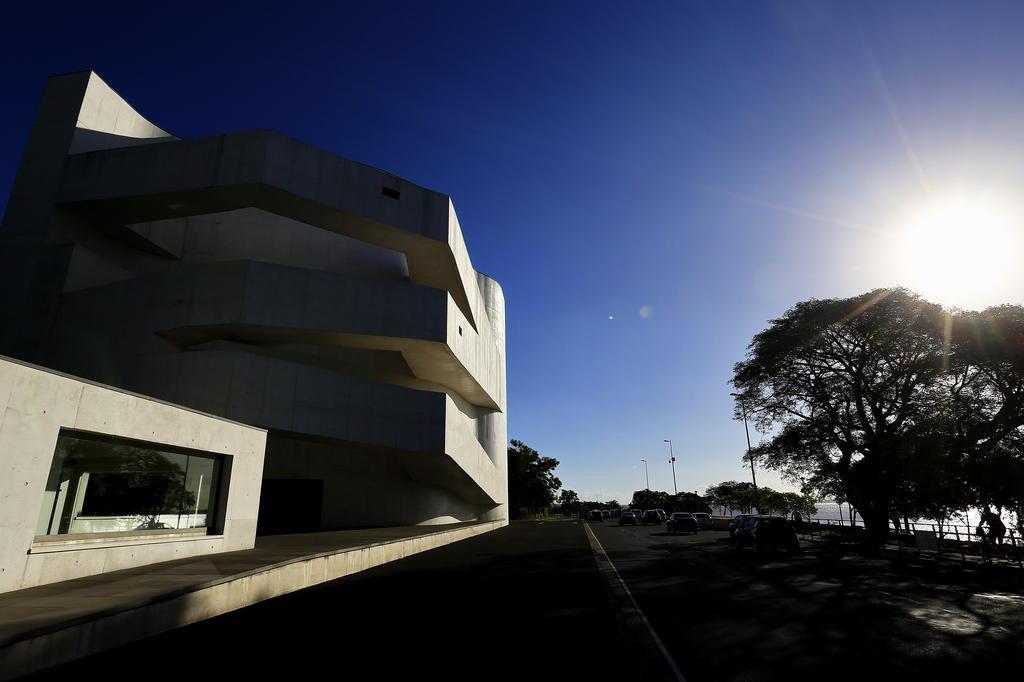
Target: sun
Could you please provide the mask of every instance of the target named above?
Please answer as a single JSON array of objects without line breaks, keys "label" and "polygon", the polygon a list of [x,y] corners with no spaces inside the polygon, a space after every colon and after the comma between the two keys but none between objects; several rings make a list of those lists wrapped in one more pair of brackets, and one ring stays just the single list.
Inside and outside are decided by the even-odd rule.
[{"label": "sun", "polygon": [[1019,213],[1007,205],[988,195],[973,197],[959,195],[932,201],[910,212],[899,229],[899,263],[901,283],[925,297],[943,305],[971,309],[978,309],[1002,303],[1018,303],[1024,293],[1024,278],[1020,265],[1024,242],[1021,238],[1022,225]]}]

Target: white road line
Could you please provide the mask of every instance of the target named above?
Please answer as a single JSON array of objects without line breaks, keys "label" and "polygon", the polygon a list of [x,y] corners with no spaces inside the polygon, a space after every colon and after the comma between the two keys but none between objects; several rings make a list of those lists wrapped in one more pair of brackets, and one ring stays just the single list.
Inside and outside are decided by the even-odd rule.
[{"label": "white road line", "polygon": [[637,615],[645,627],[653,642],[663,657],[665,662],[678,682],[686,682],[686,678],[678,668],[674,660],[655,631],[636,601],[634,597],[589,525],[585,522],[584,524],[592,550],[599,561],[603,559],[611,570],[613,574],[624,591]]}]

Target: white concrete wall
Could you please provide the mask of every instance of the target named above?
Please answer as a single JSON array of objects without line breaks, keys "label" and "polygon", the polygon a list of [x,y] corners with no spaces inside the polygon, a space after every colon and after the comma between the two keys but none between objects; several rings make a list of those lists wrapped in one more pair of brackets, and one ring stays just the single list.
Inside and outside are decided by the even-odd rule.
[{"label": "white concrete wall", "polygon": [[[53,372],[0,357],[0,501],[0,592],[189,556],[253,548],[266,440],[266,431]],[[78,430],[203,451],[232,458],[222,536],[128,538],[122,537],[70,544],[33,544],[40,510],[60,428]]]},{"label": "white concrete wall", "polygon": [[171,140],[176,138],[153,124],[136,111],[94,72],[89,72],[86,88],[79,111],[69,153],[77,153]]}]

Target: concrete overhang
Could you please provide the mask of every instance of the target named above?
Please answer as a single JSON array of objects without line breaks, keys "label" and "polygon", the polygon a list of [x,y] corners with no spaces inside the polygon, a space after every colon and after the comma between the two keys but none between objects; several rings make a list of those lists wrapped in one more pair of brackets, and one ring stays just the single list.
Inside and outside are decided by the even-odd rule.
[{"label": "concrete overhang", "polygon": [[[406,254],[412,282],[448,291],[473,328],[478,330],[482,302],[468,254],[450,198],[369,166],[348,160],[272,131],[254,131],[68,155],[57,203],[67,208],[80,210],[104,223],[118,226],[253,207]],[[124,226],[123,240],[138,246],[138,235]]]},{"label": "concrete overhang", "polygon": [[[500,360],[497,348],[486,340],[453,333],[449,317],[459,314],[445,291],[401,281],[380,280],[253,261],[230,261],[187,265],[172,270],[68,295],[73,299],[115,297],[126,287],[147,289],[146,300],[150,309],[183,311],[151,330],[188,348],[225,340],[264,346],[300,345],[400,352],[413,376],[452,391],[473,405],[499,411],[503,409],[503,389],[500,372],[489,371],[486,365]],[[180,300],[190,301],[184,309],[175,304]]]},{"label": "concrete overhang", "polygon": [[217,325],[187,326],[162,330],[157,333],[187,348],[203,346],[214,341],[226,340],[259,346],[291,344],[400,352],[415,377],[454,391],[471,404],[501,412],[500,406],[474,378],[454,354],[446,343],[419,339],[348,333],[344,331],[230,323]]},{"label": "concrete overhang", "polygon": [[468,502],[485,506],[499,504],[505,500],[501,474],[481,448],[445,448],[436,452],[412,451],[391,446],[381,443],[370,443],[289,430],[271,426],[271,434],[281,436],[300,441],[342,445],[347,448],[377,456],[395,457],[409,476],[416,481],[452,491]]}]

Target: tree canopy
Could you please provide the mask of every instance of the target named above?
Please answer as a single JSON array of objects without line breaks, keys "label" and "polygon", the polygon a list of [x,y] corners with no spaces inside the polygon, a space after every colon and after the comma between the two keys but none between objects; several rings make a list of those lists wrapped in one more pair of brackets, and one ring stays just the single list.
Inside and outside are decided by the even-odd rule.
[{"label": "tree canopy", "polygon": [[[806,490],[850,501],[862,514],[872,542],[880,542],[893,515],[939,515],[971,505],[993,504],[1017,509],[1023,505],[1021,429],[1024,424],[1024,307],[1002,306],[979,312],[948,311],[905,289],[879,289],[848,299],[814,299],[798,303],[752,339],[746,358],[736,364],[732,383],[737,389],[737,419],[743,405],[769,439],[751,452],[755,459],[801,483]],[[1014,486],[994,486],[995,471],[1018,477]]]},{"label": "tree canopy", "polygon": [[755,505],[754,485],[748,482],[726,481],[707,488],[705,495],[711,504],[748,513],[759,509],[761,513],[788,515],[795,511],[808,516],[815,513],[817,500],[811,495],[789,492],[781,492],[760,485]]},{"label": "tree canopy", "polygon": [[564,511],[574,511],[578,509],[580,505],[580,500],[577,493],[575,491],[568,489],[562,489],[557,500],[558,506]]},{"label": "tree canopy", "polygon": [[709,513],[711,509],[706,500],[702,497],[693,492],[684,491],[674,495],[663,491],[647,490],[635,490],[629,508],[650,509],[661,509],[667,512],[700,512]]},{"label": "tree canopy", "polygon": [[556,493],[561,487],[561,481],[553,474],[560,461],[551,457],[546,457],[519,440],[512,440],[508,452],[509,506],[514,515],[523,507],[535,512],[548,507],[554,502]]}]

